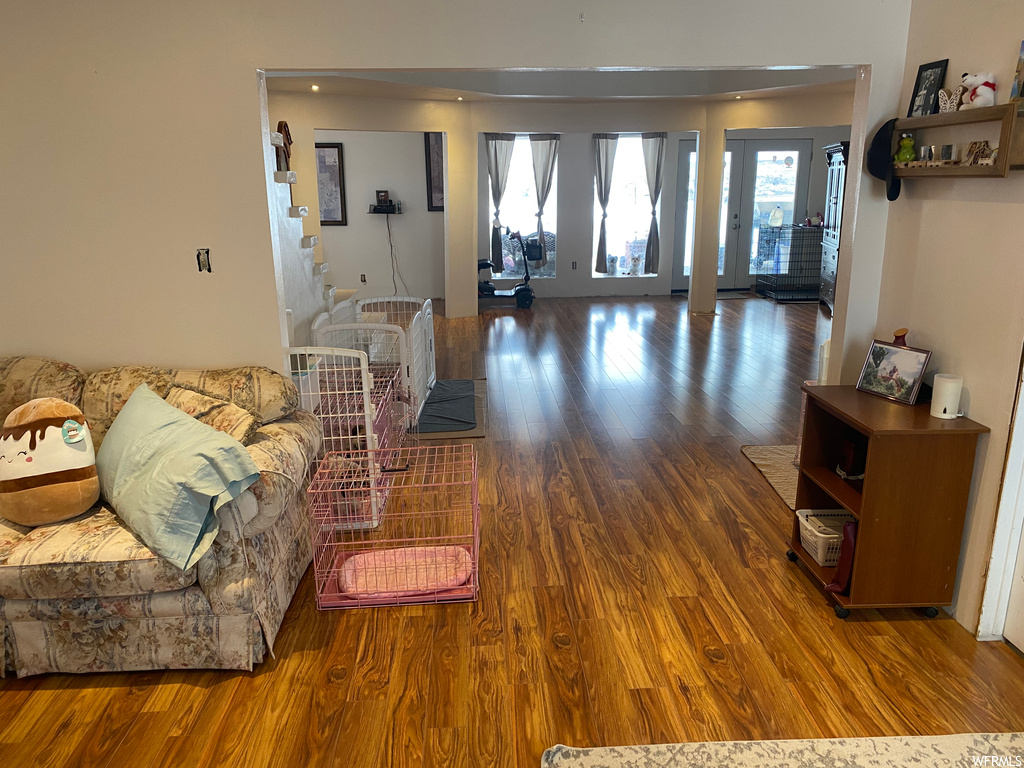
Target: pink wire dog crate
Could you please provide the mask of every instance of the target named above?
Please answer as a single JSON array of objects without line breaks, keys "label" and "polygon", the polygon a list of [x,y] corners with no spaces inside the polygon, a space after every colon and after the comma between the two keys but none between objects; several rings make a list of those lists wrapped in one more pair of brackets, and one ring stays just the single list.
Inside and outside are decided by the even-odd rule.
[{"label": "pink wire dog crate", "polygon": [[[318,608],[322,610],[371,606],[472,601],[478,597],[479,517],[478,476],[476,452],[472,445],[434,445],[361,451],[326,455],[309,487],[308,494]],[[366,519],[375,510],[381,510],[380,524],[374,529],[351,524]]]}]

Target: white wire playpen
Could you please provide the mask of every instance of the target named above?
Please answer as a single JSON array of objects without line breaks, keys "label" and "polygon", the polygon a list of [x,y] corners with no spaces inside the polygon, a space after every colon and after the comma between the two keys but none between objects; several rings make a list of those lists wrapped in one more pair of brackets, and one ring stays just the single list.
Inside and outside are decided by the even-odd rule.
[{"label": "white wire playpen", "polygon": [[436,366],[432,302],[428,299],[397,296],[393,297],[378,297],[340,302],[328,313],[323,313],[314,320],[312,326],[312,337],[316,345],[337,347],[339,339],[345,338],[341,332],[360,327],[398,333],[402,353],[401,359],[403,382],[417,404],[413,418],[415,419],[436,381]]},{"label": "white wire playpen", "polygon": [[[324,434],[323,445],[314,472],[326,456],[341,455],[356,451],[397,449],[406,444],[412,415],[416,410],[413,397],[407,393],[401,374],[401,341],[397,333],[375,328],[339,330],[337,341],[347,343],[345,347],[298,347],[289,349],[290,373],[299,393],[301,407],[319,417]],[[375,503],[367,508],[365,517],[347,519],[344,524],[354,527],[374,527],[378,524],[380,512]],[[379,468],[370,469],[371,477]]]}]

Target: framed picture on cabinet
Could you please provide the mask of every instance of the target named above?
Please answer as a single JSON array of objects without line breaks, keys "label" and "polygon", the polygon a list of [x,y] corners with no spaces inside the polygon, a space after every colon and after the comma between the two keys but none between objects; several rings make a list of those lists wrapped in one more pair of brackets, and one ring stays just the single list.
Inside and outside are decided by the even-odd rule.
[{"label": "framed picture on cabinet", "polygon": [[859,390],[905,404],[914,404],[930,359],[931,352],[927,350],[896,345],[875,339],[872,343],[865,361],[857,386]]}]

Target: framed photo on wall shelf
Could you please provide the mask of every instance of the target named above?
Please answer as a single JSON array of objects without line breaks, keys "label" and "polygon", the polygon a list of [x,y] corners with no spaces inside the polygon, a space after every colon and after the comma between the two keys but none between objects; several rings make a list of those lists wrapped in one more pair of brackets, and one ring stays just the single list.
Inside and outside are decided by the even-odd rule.
[{"label": "framed photo on wall shelf", "polygon": [[427,194],[428,211],[444,211],[445,203],[443,152],[443,133],[434,132],[432,133],[424,133],[425,149]]},{"label": "framed photo on wall shelf", "polygon": [[901,346],[875,339],[872,343],[867,356],[856,389],[898,402],[912,405],[916,400],[931,354],[929,350]]},{"label": "framed photo on wall shelf", "polygon": [[937,113],[939,109],[939,91],[943,88],[948,64],[948,59],[920,65],[907,117],[925,116]]},{"label": "framed photo on wall shelf", "polygon": [[1022,41],[1018,60],[1015,71],[1014,81],[1011,88],[1011,92],[1010,96],[1011,100],[1019,100],[1024,98],[1024,41]]},{"label": "framed photo on wall shelf", "polygon": [[315,146],[320,222],[322,226],[347,226],[346,203],[344,176],[343,149],[341,143],[316,143]]}]

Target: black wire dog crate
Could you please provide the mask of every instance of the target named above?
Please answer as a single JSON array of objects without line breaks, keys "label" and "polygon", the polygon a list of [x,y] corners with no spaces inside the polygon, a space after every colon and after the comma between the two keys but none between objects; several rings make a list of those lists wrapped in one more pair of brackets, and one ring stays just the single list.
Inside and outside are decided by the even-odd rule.
[{"label": "black wire dog crate", "polygon": [[823,227],[814,227],[786,225],[777,227],[763,226],[759,229],[757,254],[755,264],[756,273],[755,294],[781,302],[792,301],[817,301],[820,287]]}]

